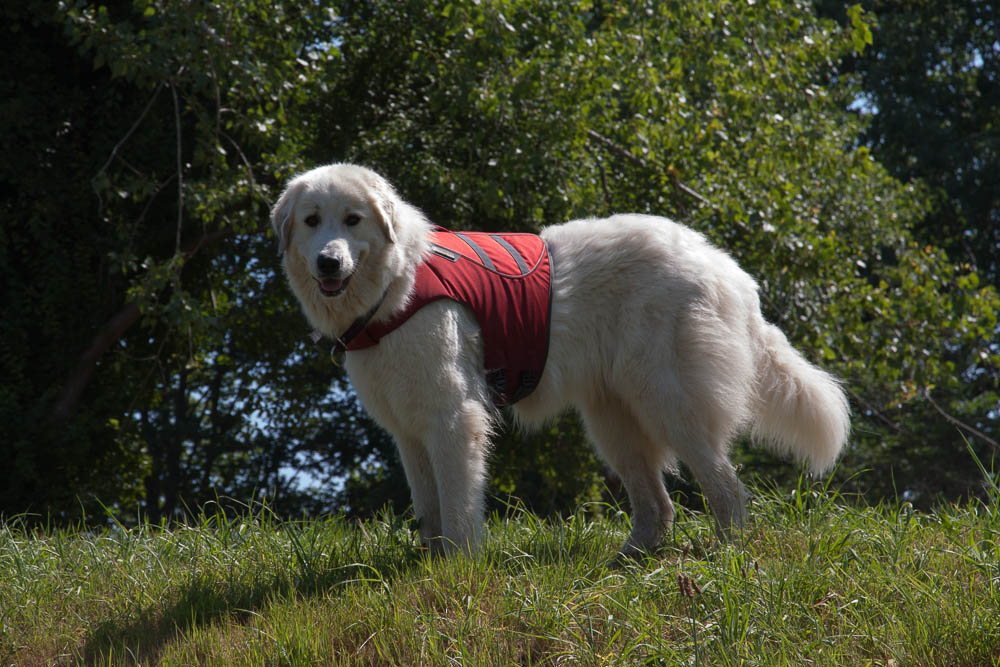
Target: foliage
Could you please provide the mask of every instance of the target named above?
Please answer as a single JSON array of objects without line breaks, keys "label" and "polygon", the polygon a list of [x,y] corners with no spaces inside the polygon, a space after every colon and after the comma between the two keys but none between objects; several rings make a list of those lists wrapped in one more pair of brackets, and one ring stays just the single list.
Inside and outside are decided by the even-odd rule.
[{"label": "foliage", "polygon": [[[952,256],[972,265],[986,283],[997,284],[1000,265],[1000,128],[996,123],[1000,104],[1000,43],[996,40],[1000,26],[995,5],[981,1],[910,2],[904,5],[876,0],[863,3],[866,10],[877,19],[874,42],[857,57],[845,59],[839,69],[857,77],[863,95],[857,107],[868,121],[862,138],[876,156],[896,177],[904,181],[920,179],[928,185],[935,204],[915,227],[919,239],[946,248]],[[836,16],[832,6],[824,10]]]},{"label": "foliage", "polygon": [[792,493],[758,490],[753,523],[736,546],[714,545],[708,516],[681,512],[673,539],[653,557],[637,562],[609,563],[628,530],[622,513],[610,507],[607,520],[592,523],[582,516],[542,522],[533,513],[491,521],[489,537],[477,557],[429,560],[419,551],[405,521],[390,514],[355,525],[340,519],[277,523],[267,508],[202,514],[191,525],[165,529],[150,525],[95,531],[27,529],[16,521],[0,526],[0,657],[5,663],[170,664],[240,665],[273,664],[625,664],[870,665],[995,664],[1000,658],[996,638],[1000,628],[1000,510],[994,501],[940,507],[934,514],[921,514],[905,503],[869,507],[846,504],[836,493],[800,483]]},{"label": "foliage", "polygon": [[[322,476],[329,465],[313,461],[319,456],[368,459],[385,437],[356,438],[357,425],[367,423],[337,377],[303,344],[302,325],[275,270],[274,248],[263,232],[275,191],[301,162],[303,128],[285,116],[306,102],[306,90],[285,84],[315,70],[328,53],[314,47],[329,16],[318,7],[274,7],[268,4],[136,2],[102,6],[39,3],[11,14],[8,25],[16,40],[10,72],[26,64],[40,72],[8,100],[20,112],[4,115],[14,127],[4,133],[21,151],[3,174],[5,214],[3,265],[11,335],[4,335],[4,372],[11,381],[2,397],[5,459],[14,460],[0,508],[66,515],[81,503],[93,511],[101,502],[131,514],[139,507],[155,520],[224,493],[245,498],[261,492],[292,514],[310,507],[309,498],[292,488],[289,465]],[[346,449],[329,452],[331,433],[350,433]],[[75,401],[67,388],[82,376],[87,393]],[[49,156],[43,161],[30,159],[23,151]]]},{"label": "foliage", "polygon": [[[943,491],[952,496],[976,492],[979,478],[953,426],[926,399],[995,436],[997,294],[969,265],[954,262],[925,235],[910,233],[937,199],[931,186],[896,180],[859,141],[866,126],[845,108],[858,92],[837,68],[871,39],[870,14],[855,9],[845,26],[815,18],[810,4],[772,0],[615,3],[511,0],[489,3],[342,0],[333,3],[61,2],[5,7],[3,143],[10,159],[0,167],[3,214],[0,261],[4,287],[0,453],[12,462],[0,485],[0,513],[31,511],[66,519],[82,504],[90,517],[103,518],[102,504],[122,516],[173,517],[213,499],[265,497],[283,515],[343,508],[362,515],[388,502],[400,509],[408,496],[388,438],[364,416],[345,379],[321,350],[304,343],[305,323],[284,287],[266,222],[270,204],[291,173],[318,163],[348,158],[382,171],[436,222],[455,228],[532,230],[564,219],[626,210],[670,215],[708,234],[759,279],[767,313],[809,357],[843,375],[856,407],[855,436],[841,473],[874,494]],[[497,496],[520,496],[531,508],[554,513],[600,494],[599,470],[574,419],[566,418],[534,437],[506,432],[495,451]],[[760,473],[796,475],[755,450],[739,456]]]},{"label": "foliage", "polygon": [[[989,345],[996,327],[997,294],[933,246],[915,241],[906,228],[926,211],[927,193],[917,184],[903,185],[891,178],[866,149],[855,146],[864,126],[844,109],[855,92],[837,83],[835,64],[871,39],[867,16],[854,9],[855,23],[845,30],[816,20],[805,6],[786,3],[656,3],[606,6],[587,3],[557,9],[541,3],[470,6],[439,2],[416,18],[405,3],[364,3],[335,25],[343,56],[339,72],[349,82],[375,89],[360,106],[343,107],[340,86],[316,106],[343,147],[336,154],[376,165],[435,220],[456,227],[535,229],[553,220],[627,210],[673,215],[707,233],[760,279],[768,314],[811,356],[845,375],[860,416],[845,476],[868,467],[877,471],[859,483],[867,491],[892,494],[894,482],[913,493],[967,493],[977,474],[964,458],[947,455],[964,447],[956,429],[927,405],[925,391],[954,396],[969,384],[966,368],[996,369],[999,359]],[[982,428],[990,397],[965,404],[960,416],[976,415]],[[932,463],[942,470],[930,480],[923,471]],[[746,460],[768,466],[755,451]],[[399,145],[413,147],[400,162]]]},{"label": "foliage", "polygon": [[[901,439],[907,444],[890,456],[918,450],[920,465],[941,466],[944,479],[931,479],[926,489],[961,486],[964,482],[953,478],[954,468],[934,461],[941,452],[938,444],[954,426],[941,418],[944,412],[977,430],[980,447],[990,436],[996,448],[1000,413],[1000,351],[996,343],[1000,335],[994,314],[976,312],[984,306],[996,311],[990,302],[973,305],[962,296],[980,285],[1000,285],[1000,199],[1000,128],[996,125],[1000,106],[1000,49],[996,8],[986,2],[865,2],[844,13],[840,3],[819,2],[820,13],[857,26],[860,21],[873,27],[873,38],[866,48],[839,61],[838,75],[857,82],[857,95],[851,104],[863,123],[860,139],[896,179],[920,185],[930,204],[909,224],[914,252],[886,294],[900,322],[918,322],[924,337],[942,339],[944,355],[919,345],[906,352],[908,356],[934,357],[945,367],[937,380],[914,380],[915,368],[881,376],[888,381],[904,382],[903,409],[888,409],[891,418],[879,420],[892,432],[912,431]],[[911,295],[906,276],[929,275],[960,289],[946,315]],[[948,252],[928,262],[920,258],[936,254],[935,247]],[[953,316],[966,309],[964,321],[955,327]],[[937,328],[942,320],[950,324]]]}]

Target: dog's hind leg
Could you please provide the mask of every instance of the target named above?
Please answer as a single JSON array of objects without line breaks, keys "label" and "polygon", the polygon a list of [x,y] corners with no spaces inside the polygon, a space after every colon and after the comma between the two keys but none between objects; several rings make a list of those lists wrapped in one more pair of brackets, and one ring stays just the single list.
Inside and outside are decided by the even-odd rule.
[{"label": "dog's hind leg", "polygon": [[627,395],[629,404],[647,433],[668,444],[673,454],[689,468],[706,498],[717,523],[717,533],[722,540],[731,540],[733,531],[742,528],[746,515],[745,506],[747,495],[727,455],[730,443],[748,413],[748,391],[752,370],[748,351],[738,345],[722,345],[716,336],[714,347],[705,348],[701,336],[711,341],[714,330],[706,326],[701,329],[693,329],[684,334],[685,340],[698,342],[680,347],[678,368],[658,368],[651,363],[645,366],[651,370],[643,376],[639,374],[627,388],[638,388]]},{"label": "dog's hind leg", "polygon": [[624,484],[632,507],[632,531],[621,551],[622,555],[633,556],[652,551],[659,544],[666,529],[674,518],[674,508],[664,485],[663,474],[669,463],[669,450],[664,446],[652,441],[642,429],[632,413],[616,396],[603,394],[586,402],[581,408],[583,420],[598,452]]},{"label": "dog's hind leg", "polygon": [[[690,469],[706,498],[717,523],[717,535],[724,541],[731,540],[733,529],[740,530],[745,522],[747,493],[727,455],[728,441],[732,430],[724,417],[713,420],[703,405],[701,412],[684,409],[684,401],[691,401],[689,396],[671,396],[665,392],[651,392],[658,400],[638,400],[635,407],[640,421],[646,430],[665,441],[680,460]],[[665,410],[664,405],[678,406],[671,410]]]},{"label": "dog's hind leg", "polygon": [[742,530],[746,517],[746,504],[748,495],[734,468],[721,447],[707,444],[691,446],[689,451],[684,452],[682,459],[694,475],[716,519],[716,531],[720,540],[727,542],[732,540],[734,531]]}]

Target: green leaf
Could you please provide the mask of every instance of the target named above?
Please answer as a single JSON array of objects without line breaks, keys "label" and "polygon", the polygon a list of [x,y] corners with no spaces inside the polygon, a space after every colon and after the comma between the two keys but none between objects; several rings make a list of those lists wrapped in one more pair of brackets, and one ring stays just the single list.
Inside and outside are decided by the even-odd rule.
[{"label": "green leaf", "polygon": [[846,10],[852,27],[851,36],[853,47],[855,53],[862,53],[867,45],[873,44],[873,35],[866,19],[864,10],[860,4],[856,4],[851,6]]}]

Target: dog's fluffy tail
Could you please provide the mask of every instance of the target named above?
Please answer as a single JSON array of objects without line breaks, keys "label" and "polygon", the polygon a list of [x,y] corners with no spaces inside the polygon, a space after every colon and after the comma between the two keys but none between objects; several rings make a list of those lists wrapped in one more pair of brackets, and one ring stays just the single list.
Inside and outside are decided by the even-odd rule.
[{"label": "dog's fluffy tail", "polygon": [[815,474],[821,474],[831,468],[847,439],[850,429],[850,413],[847,398],[837,379],[808,362],[787,340],[783,333],[773,325],[762,323],[758,353],[756,397],[752,433],[753,437],[778,453],[807,463]]}]

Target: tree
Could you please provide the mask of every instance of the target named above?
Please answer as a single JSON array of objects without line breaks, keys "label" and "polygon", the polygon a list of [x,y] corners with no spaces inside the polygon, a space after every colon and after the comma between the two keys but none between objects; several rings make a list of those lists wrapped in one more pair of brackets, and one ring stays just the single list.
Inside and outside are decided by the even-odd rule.
[{"label": "tree", "polygon": [[[843,108],[856,92],[835,68],[864,31],[817,19],[805,3],[709,1],[609,3],[511,0],[493,3],[350,1],[330,5],[141,2],[96,7],[85,3],[7,9],[7,82],[30,70],[38,87],[11,87],[3,135],[15,160],[1,171],[5,219],[0,258],[6,286],[3,370],[11,381],[0,398],[5,458],[17,462],[7,474],[0,510],[72,513],[76,502],[164,519],[222,495],[244,502],[265,492],[283,514],[343,507],[359,513],[408,497],[386,435],[366,419],[342,374],[304,336],[305,323],[284,287],[266,219],[279,188],[298,169],[333,160],[353,160],[377,168],[435,221],[453,228],[532,230],[565,219],[627,210],[670,215],[706,233],[759,278],[767,312],[806,353],[845,377],[858,411],[854,448],[844,462],[844,474],[871,467],[856,485],[891,494],[891,472],[903,488],[918,488],[926,465],[965,446],[920,396],[927,390],[960,395],[972,381],[961,369],[997,367],[986,342],[996,329],[996,293],[907,229],[927,211],[927,192],[894,179],[857,140],[863,125]],[[497,445],[497,494],[515,494],[544,512],[596,495],[599,469],[571,417],[532,437],[509,430]],[[975,479],[971,465],[953,465],[952,494],[968,491]],[[751,450],[742,456],[756,468],[794,472]],[[45,332],[81,331],[72,342]],[[299,488],[297,470],[312,481]]]},{"label": "tree", "polygon": [[940,245],[952,256],[972,266],[986,282],[997,285],[1000,268],[1000,133],[996,123],[1000,104],[1000,45],[997,41],[999,25],[995,6],[979,0],[971,2],[913,2],[902,5],[890,2],[865,2],[864,7],[877,21],[873,43],[861,53],[842,62],[841,72],[858,76],[863,101],[858,108],[868,121],[862,136],[866,144],[893,175],[905,182],[919,179],[929,186],[933,205],[914,230],[921,240]]},{"label": "tree", "polygon": [[[406,3],[347,5],[335,29],[343,49],[338,71],[349,86],[369,86],[360,104],[343,107],[341,100],[356,97],[338,86],[318,109],[341,144],[337,154],[378,166],[436,220],[457,227],[534,229],[553,220],[625,210],[670,214],[706,232],[760,279],[768,314],[809,354],[845,375],[859,415],[852,454],[845,460],[844,475],[874,467],[857,485],[885,495],[899,489],[965,492],[976,487],[979,474],[956,430],[923,399],[925,392],[960,393],[971,380],[960,372],[986,354],[986,366],[997,367],[988,343],[995,328],[996,294],[931,244],[912,238],[907,228],[927,210],[927,190],[895,181],[857,142],[864,126],[844,109],[857,95],[849,80],[839,79],[835,64],[866,44],[868,25],[862,18],[844,28],[816,19],[805,4],[770,2],[748,6],[728,2],[592,4],[509,3],[484,8],[440,2],[416,16]],[[933,463],[941,473],[929,480],[924,471]]]},{"label": "tree", "polygon": [[[317,467],[310,455],[331,445],[313,442],[321,423],[335,420],[341,433],[365,423],[355,403],[332,392],[329,367],[302,358],[306,350],[298,319],[275,272],[274,249],[265,234],[269,203],[304,151],[293,126],[278,131],[286,113],[305,103],[304,91],[284,83],[315,74],[327,14],[317,7],[138,2],[97,6],[41,3],[5,10],[9,52],[4,80],[19,83],[9,89],[4,134],[9,156],[2,175],[5,218],[2,259],[5,289],[4,375],[10,379],[0,400],[5,458],[16,463],[5,471],[0,511],[77,514],[81,503],[92,515],[103,504],[132,514],[140,506],[153,521],[224,494],[249,499],[255,490],[268,493],[276,507],[296,511],[307,498],[290,488],[290,468]],[[356,433],[340,456],[370,456],[356,451]]]},{"label": "tree", "polygon": [[[984,2],[912,2],[904,4],[872,0],[845,12],[839,3],[819,2],[821,13],[847,24],[869,21],[874,35],[868,47],[839,61],[838,76],[858,82],[853,106],[863,122],[860,140],[896,179],[922,187],[930,203],[910,227],[916,243],[942,248],[962,270],[961,282],[970,285],[1000,285],[1000,129],[996,124],[1000,110],[1000,52],[996,7]],[[954,341],[946,352],[960,381],[913,392],[902,419],[889,420],[897,430],[912,428],[921,434],[911,440],[935,443],[960,429],[986,458],[996,456],[1000,394],[1000,351],[996,344],[1000,331],[988,324],[961,350]],[[935,462],[934,466],[950,477],[952,465]]]}]

